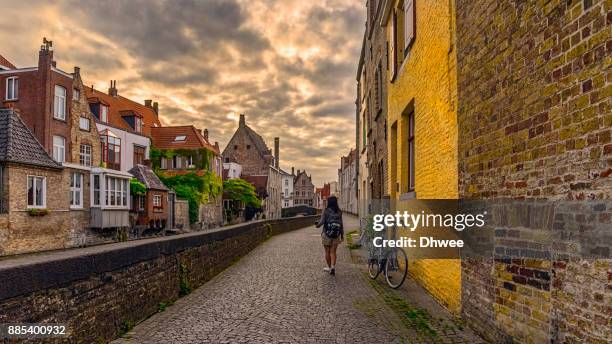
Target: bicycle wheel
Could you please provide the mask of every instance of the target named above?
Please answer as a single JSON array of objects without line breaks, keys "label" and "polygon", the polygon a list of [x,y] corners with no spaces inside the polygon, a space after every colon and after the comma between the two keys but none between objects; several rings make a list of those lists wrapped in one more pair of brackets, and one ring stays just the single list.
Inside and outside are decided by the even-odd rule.
[{"label": "bicycle wheel", "polygon": [[377,278],[380,273],[380,270],[378,260],[374,259],[370,259],[368,263],[368,273],[370,278],[374,280],[375,279]]},{"label": "bicycle wheel", "polygon": [[387,283],[391,288],[396,289],[400,287],[406,279],[408,268],[408,261],[407,256],[404,250],[398,247],[394,252],[394,257],[390,257],[386,260],[385,269],[385,276]]}]

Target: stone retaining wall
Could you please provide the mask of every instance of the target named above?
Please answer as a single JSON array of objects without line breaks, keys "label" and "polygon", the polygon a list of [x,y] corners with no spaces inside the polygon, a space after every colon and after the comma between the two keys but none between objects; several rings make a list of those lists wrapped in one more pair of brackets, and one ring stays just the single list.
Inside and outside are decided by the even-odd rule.
[{"label": "stone retaining wall", "polygon": [[33,255],[0,261],[0,323],[65,323],[70,334],[70,343],[91,343],[106,342],[117,337],[122,328],[126,329],[156,313],[162,303],[171,302],[208,281],[271,236],[308,226],[314,223],[316,216],[252,222],[205,232],[111,244],[87,248]]}]

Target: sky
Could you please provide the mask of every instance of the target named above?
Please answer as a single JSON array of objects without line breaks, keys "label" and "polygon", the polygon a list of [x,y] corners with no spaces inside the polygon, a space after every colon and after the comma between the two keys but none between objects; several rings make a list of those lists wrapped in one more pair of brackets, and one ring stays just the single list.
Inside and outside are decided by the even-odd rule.
[{"label": "sky", "polygon": [[85,84],[107,91],[111,79],[116,80],[119,94],[139,102],[149,98],[160,103],[160,119],[164,125],[194,125],[198,128],[209,128],[211,141],[219,141],[222,150],[237,127],[240,112],[246,114],[246,123],[263,136],[269,147],[273,149],[273,137],[280,137],[281,168],[288,170],[292,167],[312,173],[315,184],[336,180],[341,156],[346,155],[355,144],[355,122],[356,72],[365,22],[365,6],[361,0],[203,0],[199,1],[117,0],[113,1],[81,0],[52,1],[2,0],[3,17],[12,19],[0,21],[0,54],[19,67],[35,66],[43,36],[53,41],[54,56],[60,69],[70,72],[78,65]]}]

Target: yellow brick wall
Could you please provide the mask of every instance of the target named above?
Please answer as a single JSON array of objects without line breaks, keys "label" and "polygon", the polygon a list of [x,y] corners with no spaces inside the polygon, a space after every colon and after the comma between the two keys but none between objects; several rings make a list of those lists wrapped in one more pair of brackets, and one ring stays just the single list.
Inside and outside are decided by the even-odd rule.
[{"label": "yellow brick wall", "polygon": [[[416,34],[414,43],[407,58],[403,62],[403,52],[399,52],[397,77],[388,87],[388,128],[390,128],[390,137],[388,149],[389,165],[389,188],[392,199],[399,199],[400,195],[407,192],[408,165],[407,160],[407,116],[409,109],[414,108],[415,120],[415,190],[417,199],[458,199],[457,124],[456,102],[457,92],[456,65],[456,54],[454,46],[454,0],[416,0]],[[442,304],[455,313],[460,312],[461,282],[461,268],[459,259],[424,259],[415,261],[410,266],[410,271],[414,278],[421,284]],[[393,7],[398,9],[398,47],[403,45],[403,27],[402,0],[396,0]],[[387,38],[392,41],[391,25],[387,25]]]}]

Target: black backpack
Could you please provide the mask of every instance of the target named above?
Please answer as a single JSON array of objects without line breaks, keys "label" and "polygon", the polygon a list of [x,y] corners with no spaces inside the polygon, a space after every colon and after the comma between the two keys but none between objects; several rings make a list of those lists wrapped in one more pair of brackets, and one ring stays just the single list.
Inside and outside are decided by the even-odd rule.
[{"label": "black backpack", "polygon": [[324,232],[326,236],[332,239],[338,238],[340,236],[343,227],[342,222],[342,216],[340,212],[337,213],[333,211],[329,211],[327,215],[325,224],[324,225]]}]

